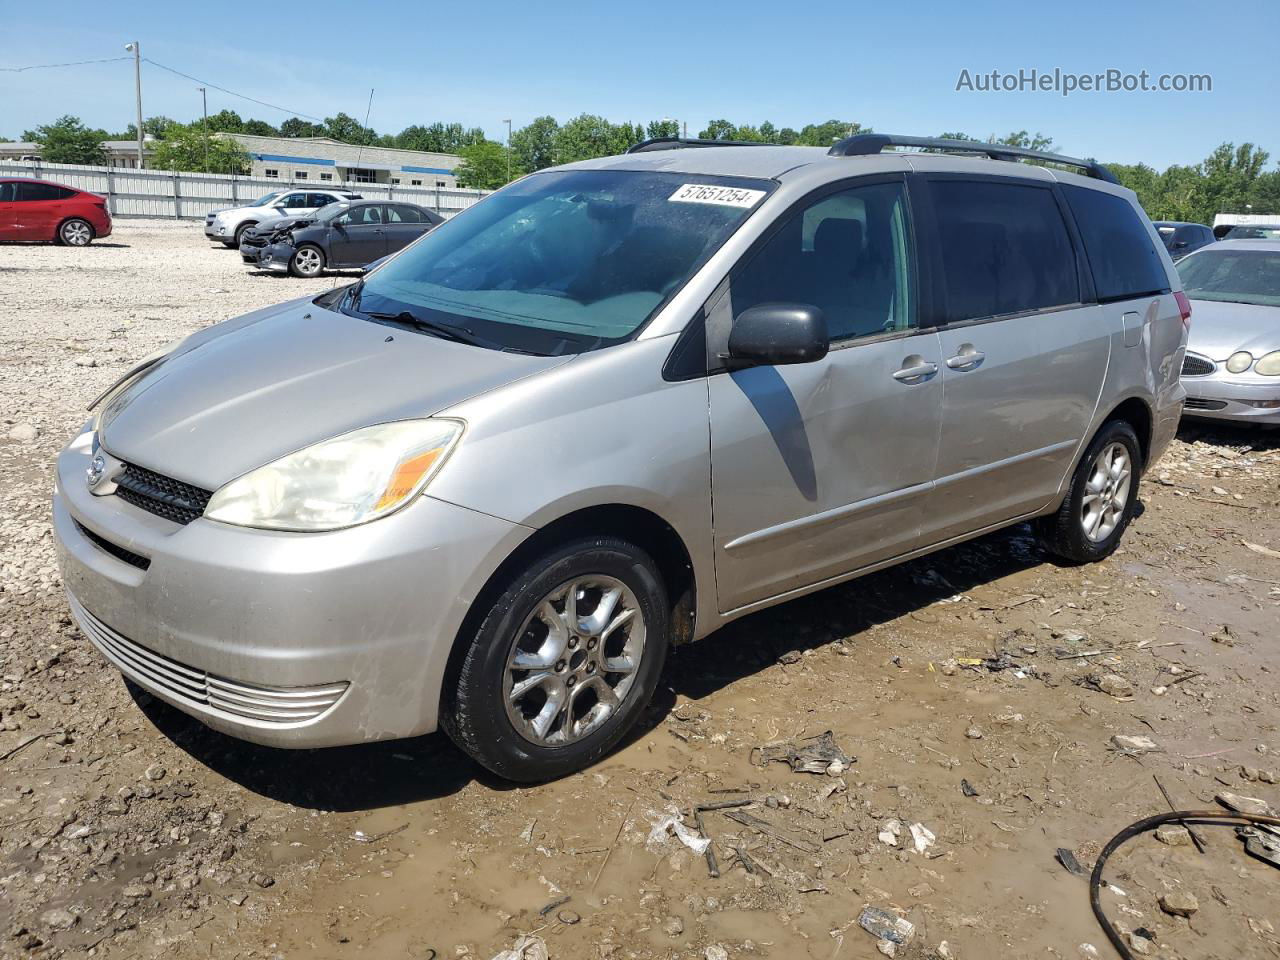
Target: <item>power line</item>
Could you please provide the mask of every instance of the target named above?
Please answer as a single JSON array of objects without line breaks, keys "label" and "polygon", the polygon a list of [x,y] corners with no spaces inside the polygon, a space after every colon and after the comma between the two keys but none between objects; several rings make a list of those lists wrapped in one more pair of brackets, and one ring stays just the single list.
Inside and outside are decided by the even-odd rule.
[{"label": "power line", "polygon": [[30,70],[56,68],[92,64],[116,62],[133,59],[130,57],[117,57],[61,63],[32,65],[20,67],[0,67],[0,72],[22,72]]},{"label": "power line", "polygon": [[210,88],[218,90],[226,94],[263,106],[309,120],[320,123],[324,122],[323,118],[313,116],[248,96],[196,77],[190,75],[176,69],[144,57],[144,61],[169,72]]}]

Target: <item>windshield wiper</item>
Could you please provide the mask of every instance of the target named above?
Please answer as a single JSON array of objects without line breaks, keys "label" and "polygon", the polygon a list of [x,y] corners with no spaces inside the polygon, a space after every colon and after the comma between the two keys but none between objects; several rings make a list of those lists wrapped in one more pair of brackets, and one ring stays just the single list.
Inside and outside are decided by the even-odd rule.
[{"label": "windshield wiper", "polygon": [[470,345],[503,351],[515,350],[498,342],[477,335],[465,328],[437,322],[417,315],[407,310],[403,310],[396,313],[380,312],[363,312],[365,316],[376,320],[394,322],[421,329],[441,338]]}]

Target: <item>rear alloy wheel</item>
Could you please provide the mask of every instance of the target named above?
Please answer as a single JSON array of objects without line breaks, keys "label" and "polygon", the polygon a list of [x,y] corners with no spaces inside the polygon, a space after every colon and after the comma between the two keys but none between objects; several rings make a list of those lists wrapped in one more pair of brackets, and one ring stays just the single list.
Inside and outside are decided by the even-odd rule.
[{"label": "rear alloy wheel", "polygon": [[1115,550],[1137,506],[1137,494],[1142,462],[1140,445],[1132,426],[1124,421],[1111,421],[1103,425],[1079,462],[1067,496],[1056,513],[1040,520],[1040,533],[1050,551],[1068,560],[1079,563],[1101,560]]},{"label": "rear alloy wheel", "polygon": [[325,260],[323,252],[315,246],[307,245],[297,249],[291,259],[289,266],[290,271],[294,276],[306,278],[316,277],[324,270]]},{"label": "rear alloy wheel", "polygon": [[458,746],[491,771],[511,780],[530,782],[550,780],[580,770],[606,755],[638,720],[656,688],[666,655],[669,616],[665,588],[652,560],[635,545],[611,536],[575,540],[536,557],[487,605],[475,631],[459,640],[462,645],[446,686],[441,715],[442,726]]},{"label": "rear alloy wheel", "polygon": [[86,246],[93,240],[94,232],[92,226],[85,220],[73,217],[62,224],[59,230],[59,238],[64,245],[78,247]]}]

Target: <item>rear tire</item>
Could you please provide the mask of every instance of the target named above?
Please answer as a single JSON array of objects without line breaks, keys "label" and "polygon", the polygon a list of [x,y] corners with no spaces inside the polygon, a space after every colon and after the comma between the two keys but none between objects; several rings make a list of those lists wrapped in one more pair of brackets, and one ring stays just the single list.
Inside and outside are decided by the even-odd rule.
[{"label": "rear tire", "polygon": [[305,244],[297,249],[290,259],[289,270],[293,276],[303,278],[312,278],[320,276],[324,271],[326,264],[325,255],[319,247],[309,244]]},{"label": "rear tire", "polygon": [[94,231],[92,225],[87,221],[81,218],[71,218],[62,223],[59,228],[58,235],[58,241],[64,245],[75,247],[83,247],[88,245],[94,237]]},{"label": "rear tire", "polygon": [[1136,509],[1139,483],[1143,465],[1141,447],[1133,427],[1127,421],[1115,420],[1104,424],[1087,448],[1076,469],[1067,495],[1056,513],[1042,518],[1038,521],[1038,531],[1045,546],[1052,553],[1072,563],[1086,563],[1100,561],[1115,551]]},{"label": "rear tire", "polygon": [[488,604],[471,635],[463,635],[444,688],[441,727],[460,748],[488,770],[515,782],[538,782],[558,778],[583,769],[606,755],[637,722],[655,691],[667,653],[670,612],[664,584],[651,558],[635,545],[612,536],[576,539],[537,556]]}]

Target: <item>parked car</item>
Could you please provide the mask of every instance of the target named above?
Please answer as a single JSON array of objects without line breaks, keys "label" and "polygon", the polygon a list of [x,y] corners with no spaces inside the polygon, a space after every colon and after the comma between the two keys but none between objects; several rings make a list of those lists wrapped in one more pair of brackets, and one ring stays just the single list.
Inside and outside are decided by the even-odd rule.
[{"label": "parked car", "polygon": [[244,261],[256,268],[290,273],[299,277],[316,277],[326,269],[358,269],[400,250],[442,222],[444,217],[425,208],[410,203],[365,201],[332,205],[323,209],[314,218],[298,219],[288,218],[278,224],[263,225],[243,235],[240,250]]},{"label": "parked car", "polygon": [[204,232],[209,239],[218,241],[231,248],[238,248],[244,232],[259,223],[271,219],[309,215],[332,203],[361,199],[361,194],[339,190],[305,189],[272,192],[245,206],[210,211],[206,216]]},{"label": "parked car", "polygon": [[1249,224],[1247,225],[1235,225],[1230,228],[1223,239],[1236,240],[1249,240],[1253,239],[1272,240],[1280,240],[1280,225],[1269,225]]},{"label": "parked car", "polygon": [[1077,563],[1109,556],[1134,513],[1139,480],[1175,435],[1184,394],[1178,375],[1190,312],[1171,261],[1133,194],[1095,163],[1049,156],[1090,176],[1005,160],[1047,156],[1000,145],[986,157],[880,151],[887,145],[951,149],[949,142],[871,134],[820,147],[643,145],[637,152],[544,170],[515,181],[436,229],[358,282],[202,329],[117,384],[59,458],[52,515],[70,608],[89,639],[136,684],[221,731],[261,743],[305,748],[424,734],[441,727],[472,757],[507,779],[542,780],[575,771],[605,755],[640,717],[658,683],[669,644],[701,638],[740,616],[1002,527],[1031,519],[1052,551]]},{"label": "parked car", "polygon": [[1175,262],[1192,252],[1216,241],[1212,229],[1208,226],[1196,223],[1169,221],[1156,221],[1154,225],[1166,248]]},{"label": "parked car", "polygon": [[1271,425],[1280,424],[1280,240],[1233,240],[1227,239],[1182,260],[1178,266],[1186,295],[1192,300],[1195,317],[1182,367],[1182,380],[1187,393],[1184,410],[1187,416]]},{"label": "parked car", "polygon": [[0,178],[0,241],[44,241],[79,247],[86,246],[93,240],[109,236],[112,229],[112,220],[105,197],[53,182],[26,178]]}]

